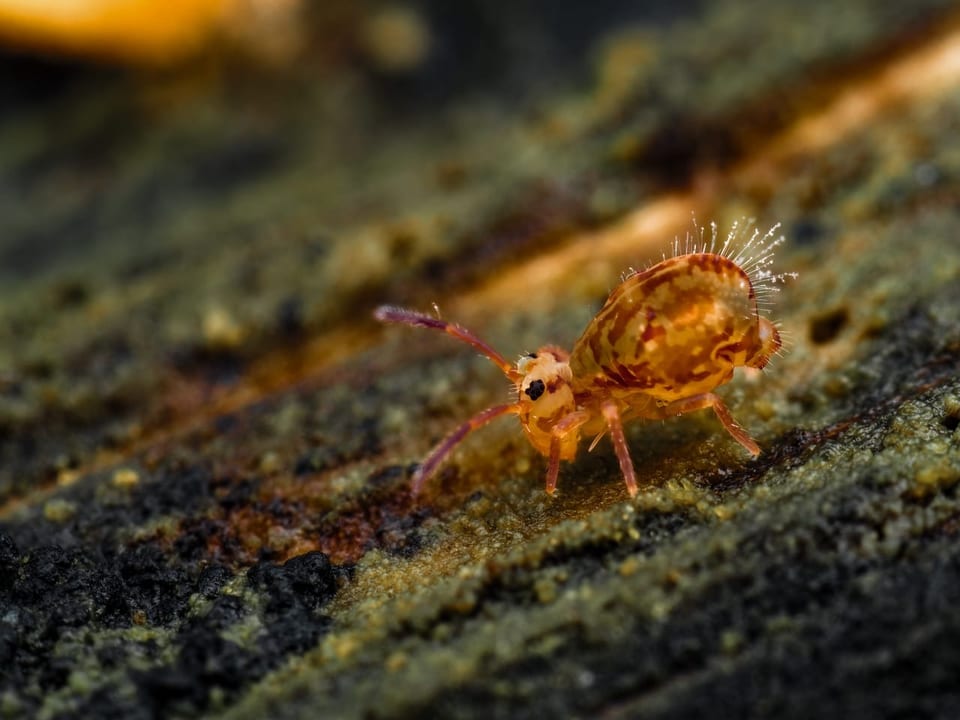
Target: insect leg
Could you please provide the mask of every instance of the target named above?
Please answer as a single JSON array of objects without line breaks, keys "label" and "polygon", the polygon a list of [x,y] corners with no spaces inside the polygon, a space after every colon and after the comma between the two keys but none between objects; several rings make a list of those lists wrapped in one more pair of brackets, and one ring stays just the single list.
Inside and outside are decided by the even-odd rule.
[{"label": "insect leg", "polygon": [[638,490],[634,468],[625,439],[619,411],[616,403],[608,400],[602,404],[601,410],[610,432],[612,441],[624,479],[628,493],[632,498],[636,495]]},{"label": "insect leg", "polygon": [[658,410],[658,415],[665,418],[679,415],[706,408],[712,408],[717,417],[730,435],[750,453],[755,456],[760,455],[760,448],[745,429],[740,426],[733,418],[729,410],[719,397],[712,393],[705,393],[669,403]]},{"label": "insect leg", "polygon": [[514,403],[491,407],[477,414],[459,426],[439,443],[415,472],[412,481],[412,492],[414,496],[418,495],[427,479],[432,476],[438,466],[454,447],[470,432],[505,414],[516,414],[520,409],[520,403]]},{"label": "insect leg", "polygon": [[590,419],[591,414],[584,410],[578,410],[570,413],[561,418],[551,429],[551,439],[549,460],[546,481],[546,492],[551,495],[555,492],[558,476],[562,441],[570,433],[575,431]]},{"label": "insect leg", "polygon": [[384,305],[377,308],[374,313],[374,318],[380,321],[403,324],[440,330],[472,346],[497,365],[508,378],[514,381],[518,380],[521,376],[513,365],[481,339],[468,330],[460,326],[423,313],[408,309]]}]

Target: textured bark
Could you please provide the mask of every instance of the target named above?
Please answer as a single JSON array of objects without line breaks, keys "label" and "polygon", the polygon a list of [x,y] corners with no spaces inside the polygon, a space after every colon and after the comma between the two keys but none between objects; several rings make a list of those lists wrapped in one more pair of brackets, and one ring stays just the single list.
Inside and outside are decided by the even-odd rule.
[{"label": "textured bark", "polygon": [[[546,5],[508,11],[470,2],[416,4],[434,50],[400,76],[355,45],[373,9],[305,19],[311,38],[295,64],[264,69],[225,51],[213,64],[162,73],[68,66],[66,83],[36,98],[19,85],[44,69],[20,59],[0,129],[0,606],[0,716],[63,717],[678,717],[927,717],[960,716],[960,497],[960,152],[959,17],[948,3],[712,3],[641,15],[628,3],[608,2],[564,16]],[[609,440],[562,467],[556,497],[543,492],[544,463],[509,417],[469,435],[416,499],[409,492],[413,469],[439,439],[477,411],[505,401],[501,374],[441,332],[376,324],[371,311],[384,301],[429,310],[469,327],[509,359],[550,342],[569,348],[625,270],[657,260],[692,228],[691,215],[724,228],[741,215],[783,224],[776,270],[798,272],[771,300],[787,349],[761,373],[739,377],[717,393],[763,450],[751,460],[708,411],[625,427],[641,490],[629,500]]]}]

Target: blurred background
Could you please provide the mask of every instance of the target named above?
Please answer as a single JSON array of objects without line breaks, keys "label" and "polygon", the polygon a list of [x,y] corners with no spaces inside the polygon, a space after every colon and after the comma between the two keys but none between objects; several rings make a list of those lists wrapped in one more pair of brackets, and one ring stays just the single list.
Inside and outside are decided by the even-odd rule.
[{"label": "blurred background", "polygon": [[[960,14],[954,1],[715,0],[562,2],[291,0],[0,0],[0,667],[0,717],[508,717],[547,713],[562,717],[810,716],[960,716],[955,687],[959,645],[960,391]],[[719,392],[764,452],[746,459],[707,413],[627,428],[643,489],[629,501],[607,442],[562,469],[558,496],[542,493],[543,462],[508,420],[471,435],[417,500],[408,493],[413,464],[460,421],[505,397],[502,379],[482,358],[440,334],[377,325],[370,314],[381,302],[430,309],[473,329],[509,358],[551,342],[570,347],[624,272],[659,259],[676,238],[716,221],[722,232],[744,216],[786,235],[773,271],[798,272],[771,300],[788,349],[766,372],[739,378]]]}]

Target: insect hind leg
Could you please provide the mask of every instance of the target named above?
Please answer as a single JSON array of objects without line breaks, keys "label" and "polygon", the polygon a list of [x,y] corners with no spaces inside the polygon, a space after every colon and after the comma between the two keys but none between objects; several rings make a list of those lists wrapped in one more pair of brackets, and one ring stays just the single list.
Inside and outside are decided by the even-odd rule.
[{"label": "insect hind leg", "polygon": [[706,408],[712,408],[719,421],[731,436],[752,455],[756,456],[760,454],[760,448],[747,431],[736,422],[729,410],[719,397],[712,393],[706,393],[672,402],[658,409],[656,413],[658,417],[667,418]]}]

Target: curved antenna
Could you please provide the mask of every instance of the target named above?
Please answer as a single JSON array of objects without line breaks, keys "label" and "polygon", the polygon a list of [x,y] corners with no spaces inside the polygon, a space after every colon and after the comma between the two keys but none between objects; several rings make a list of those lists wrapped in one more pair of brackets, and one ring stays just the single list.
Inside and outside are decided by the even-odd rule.
[{"label": "curved antenna", "polygon": [[440,330],[455,338],[472,346],[496,364],[511,381],[517,382],[522,376],[514,366],[481,339],[463,327],[413,310],[385,305],[377,308],[374,312],[374,317],[381,322],[397,323]]},{"label": "curved antenna", "polygon": [[459,426],[442,440],[431,452],[427,458],[414,473],[412,481],[412,496],[418,496],[424,484],[435,472],[440,464],[458,443],[464,439],[469,433],[506,414],[517,414],[521,408],[520,402],[492,407],[480,412]]}]

